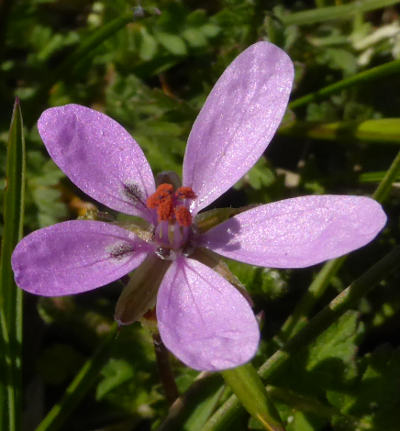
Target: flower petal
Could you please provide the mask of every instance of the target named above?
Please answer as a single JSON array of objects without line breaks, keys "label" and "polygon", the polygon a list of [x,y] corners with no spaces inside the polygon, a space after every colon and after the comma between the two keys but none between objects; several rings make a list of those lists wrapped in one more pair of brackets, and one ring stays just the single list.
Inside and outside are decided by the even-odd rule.
[{"label": "flower petal", "polygon": [[293,64],[285,52],[268,42],[259,42],[251,46],[238,56],[224,72],[209,95],[192,128],[186,149],[183,167],[183,185],[191,187],[198,197],[193,203],[192,209],[194,214],[212,202],[228,189],[248,171],[263,153],[279,125],[286,108],[293,80]]},{"label": "flower petal", "polygon": [[366,197],[330,195],[308,196],[285,200],[257,207],[242,213],[211,229],[204,234],[201,241],[203,245],[226,257],[259,266],[281,268],[297,268],[310,266],[332,258],[340,256],[363,246],[375,238],[386,222],[386,216],[378,202]]},{"label": "flower petal", "polygon": [[211,269],[197,261],[181,257],[169,268],[160,287],[157,300],[157,318],[161,337],[166,347],[188,366],[198,370],[219,370],[238,366],[250,360],[256,352],[259,340],[259,329],[253,313],[246,299],[222,277]]},{"label": "flower petal", "polygon": [[17,285],[28,292],[45,296],[57,296],[84,292],[107,284],[120,278],[138,266],[145,259],[149,250],[147,244],[136,237],[133,233],[114,225],[96,221],[75,220],[61,223],[35,231],[19,242],[12,255],[12,265]]},{"label": "flower petal", "polygon": [[141,216],[151,221],[149,210],[145,206],[146,198],[155,191],[154,180],[151,169],[142,151],[136,142],[120,124],[106,115],[83,106],[72,104],[48,109],[42,113],[38,123],[39,132],[51,157],[76,186],[93,198],[111,208],[124,213]]}]

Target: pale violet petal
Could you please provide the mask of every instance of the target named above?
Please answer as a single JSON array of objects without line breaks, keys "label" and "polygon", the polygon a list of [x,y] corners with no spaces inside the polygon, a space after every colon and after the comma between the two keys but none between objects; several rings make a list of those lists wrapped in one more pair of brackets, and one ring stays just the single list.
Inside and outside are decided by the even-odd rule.
[{"label": "pale violet petal", "polygon": [[151,221],[151,217],[145,205],[146,199],[155,189],[154,180],[151,169],[142,151],[136,142],[120,124],[106,115],[86,107],[73,104],[48,109],[43,112],[38,122],[39,132],[50,155],[55,162],[74,184],[94,199],[115,210],[129,214],[141,216]]},{"label": "pale violet petal", "polygon": [[186,149],[183,167],[183,185],[192,187],[198,198],[193,202],[192,209],[194,213],[207,206],[228,189],[247,172],[264,152],[280,123],[286,108],[292,84],[294,71],[292,62],[285,52],[269,42],[258,42],[247,49],[236,58],[221,76],[208,97],[192,128]]},{"label": "pale violet petal", "polygon": [[194,369],[214,371],[238,366],[250,360],[257,350],[259,339],[259,332],[258,325],[250,306],[247,301],[228,281],[208,267],[195,260],[181,257],[170,266],[161,284],[157,300],[157,318],[161,337],[166,347],[170,350],[184,363]]},{"label": "pale violet petal", "polygon": [[207,231],[201,239],[201,244],[226,257],[251,264],[265,267],[286,268],[297,268],[310,266],[345,254],[361,247],[373,240],[386,223],[386,216],[380,204],[368,197],[331,195],[315,195],[284,200],[260,206],[242,213]]},{"label": "pale violet petal", "polygon": [[35,231],[27,236],[19,242],[12,255],[12,263],[16,284],[28,292],[44,296],[58,296],[84,292],[107,284],[120,278],[140,265],[148,254],[149,249],[146,243],[136,237],[133,233],[114,225],[97,221],[75,220],[61,223]]}]

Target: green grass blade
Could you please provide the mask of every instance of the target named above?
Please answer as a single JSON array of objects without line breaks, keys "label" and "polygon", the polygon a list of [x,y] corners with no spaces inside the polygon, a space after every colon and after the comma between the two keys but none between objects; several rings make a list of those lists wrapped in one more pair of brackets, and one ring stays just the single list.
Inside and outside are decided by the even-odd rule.
[{"label": "green grass blade", "polygon": [[389,76],[400,72],[400,60],[395,60],[367,70],[366,70],[327,86],[319,90],[296,99],[289,104],[289,108],[293,109],[307,105],[309,103],[320,100],[328,96],[344,89],[359,85]]},{"label": "green grass blade", "polygon": [[9,132],[6,175],[6,186],[4,194],[3,212],[4,224],[0,263],[1,273],[1,304],[6,316],[7,321],[14,317],[13,310],[14,299],[17,291],[14,284],[10,287],[14,280],[10,262],[11,255],[16,245],[22,236],[23,224],[24,193],[25,169],[25,146],[23,132],[23,125],[21,112],[18,100],[15,103]]},{"label": "green grass blade", "polygon": [[352,19],[355,14],[363,13],[393,5],[399,3],[399,0],[365,0],[361,1],[359,0],[346,4],[337,6],[321,7],[314,9],[298,12],[280,16],[279,17],[284,25],[306,25],[337,19]]},{"label": "green grass blade", "polygon": [[375,191],[372,196],[375,199],[380,202],[384,202],[388,197],[392,187],[393,183],[400,173],[400,151],[399,151],[387,172]]},{"label": "green grass blade", "polygon": [[233,369],[229,369],[221,372],[226,382],[231,388],[247,411],[256,419],[258,420],[267,431],[284,431],[280,417],[268,395],[261,380],[254,367],[249,363]]},{"label": "green grass blade", "polygon": [[400,145],[400,118],[385,118],[383,119],[374,119],[363,121],[348,121],[329,123],[319,123],[303,122],[297,121],[279,129],[279,133],[284,135],[296,137],[305,137],[313,139],[332,141],[354,142],[358,141],[385,144],[391,144]]},{"label": "green grass blade", "polygon": [[[359,183],[376,183],[381,181],[385,176],[386,175],[386,171],[377,171],[375,172],[369,172],[361,173],[358,178]],[[400,181],[400,174],[397,174],[395,181]]]},{"label": "green grass blade", "polygon": [[[10,431],[19,430],[21,426],[22,407],[21,380],[22,310],[22,292],[15,284],[11,264],[11,254],[22,235],[23,225],[25,169],[25,145],[23,131],[23,121],[19,103],[16,99],[13,111],[8,141],[6,175],[6,187],[4,193],[3,215],[4,225],[0,261],[0,309],[1,331],[1,347],[4,355],[0,356],[2,377],[0,384],[0,390],[1,412],[8,412],[2,416],[0,423],[4,430]],[[3,404],[7,403],[7,407]]]}]

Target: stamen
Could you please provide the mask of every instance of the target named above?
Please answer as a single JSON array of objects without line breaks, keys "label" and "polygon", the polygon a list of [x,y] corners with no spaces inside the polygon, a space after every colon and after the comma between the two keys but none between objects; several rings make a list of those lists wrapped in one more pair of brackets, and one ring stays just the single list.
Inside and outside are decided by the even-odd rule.
[{"label": "stamen", "polygon": [[184,226],[188,227],[191,226],[192,222],[192,217],[189,210],[184,206],[179,206],[174,209],[175,214],[175,217],[177,222],[180,226]]},{"label": "stamen", "polygon": [[[148,197],[146,204],[149,209],[156,210],[158,222],[156,224],[155,233],[156,241],[163,247],[170,248],[174,250],[178,250],[184,244],[188,241],[190,234],[190,228],[192,224],[192,217],[188,208],[189,201],[196,198],[194,191],[189,187],[179,187],[174,193],[174,188],[172,184],[164,183],[159,185],[154,193]],[[162,259],[164,257],[158,256]]]},{"label": "stamen", "polygon": [[157,193],[161,193],[172,194],[173,190],[174,190],[173,185],[167,183],[163,183],[158,186],[156,190]]},{"label": "stamen", "polygon": [[165,183],[158,186],[155,193],[154,193],[147,198],[146,205],[148,208],[153,209],[157,208],[160,204],[162,202],[166,199],[171,199],[171,196],[173,192],[173,186],[170,184]]},{"label": "stamen", "polygon": [[155,192],[147,198],[146,203],[147,208],[151,209],[155,209],[158,205],[159,203],[159,199]]},{"label": "stamen", "polygon": [[158,220],[161,221],[167,221],[171,219],[172,219],[173,213],[173,201],[171,196],[167,197],[169,198],[166,198],[160,202],[159,203],[157,209]]},{"label": "stamen", "polygon": [[196,197],[195,193],[194,192],[191,187],[187,187],[183,186],[178,188],[175,193],[176,198],[181,200],[188,199],[195,199]]}]

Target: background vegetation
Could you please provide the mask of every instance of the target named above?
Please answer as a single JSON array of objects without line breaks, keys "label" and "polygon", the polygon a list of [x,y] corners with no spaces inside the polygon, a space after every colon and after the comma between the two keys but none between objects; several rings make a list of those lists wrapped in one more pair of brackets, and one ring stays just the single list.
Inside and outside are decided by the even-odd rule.
[{"label": "background vegetation", "polygon": [[[230,262],[231,268],[250,292],[262,324],[262,343],[253,364],[257,367],[288,431],[366,430],[397,431],[400,426],[399,273],[396,260],[366,274],[363,292],[326,322],[311,320],[315,331],[296,339],[295,334],[336,295],[393,250],[399,239],[400,177],[396,156],[400,142],[400,8],[397,1],[379,0],[349,1],[317,0],[313,1],[245,0],[194,1],[74,0],[6,0],[0,1],[0,194],[6,199],[10,170],[6,177],[7,145],[22,142],[18,106],[9,138],[10,121],[15,96],[20,98],[26,147],[26,179],[24,233],[67,219],[85,215],[96,203],[76,189],[50,159],[37,133],[36,120],[45,108],[68,103],[79,103],[107,113],[129,130],[143,149],[155,173],[166,169],[180,172],[185,143],[192,124],[213,84],[233,58],[256,40],[267,39],[286,50],[297,66],[291,106],[281,127],[263,159],[230,191],[215,203],[215,207],[238,206],[315,193],[372,195],[383,202],[390,221],[377,240],[343,260],[302,270],[280,270],[257,268]],[[32,430],[156,430],[253,430],[265,428],[230,398],[231,391],[219,374],[194,382],[198,373],[171,360],[179,391],[186,396],[184,406],[168,417],[168,405],[158,376],[151,334],[138,323],[116,332],[111,316],[123,283],[73,297],[39,298],[24,294],[22,369],[21,364],[21,309],[11,284],[3,279],[2,315],[5,319],[0,354],[3,367],[0,382],[0,430],[8,430],[14,416],[14,429]],[[1,223],[5,261],[7,231]],[[6,408],[14,398],[14,411]],[[7,278],[5,262],[1,268]]]}]

